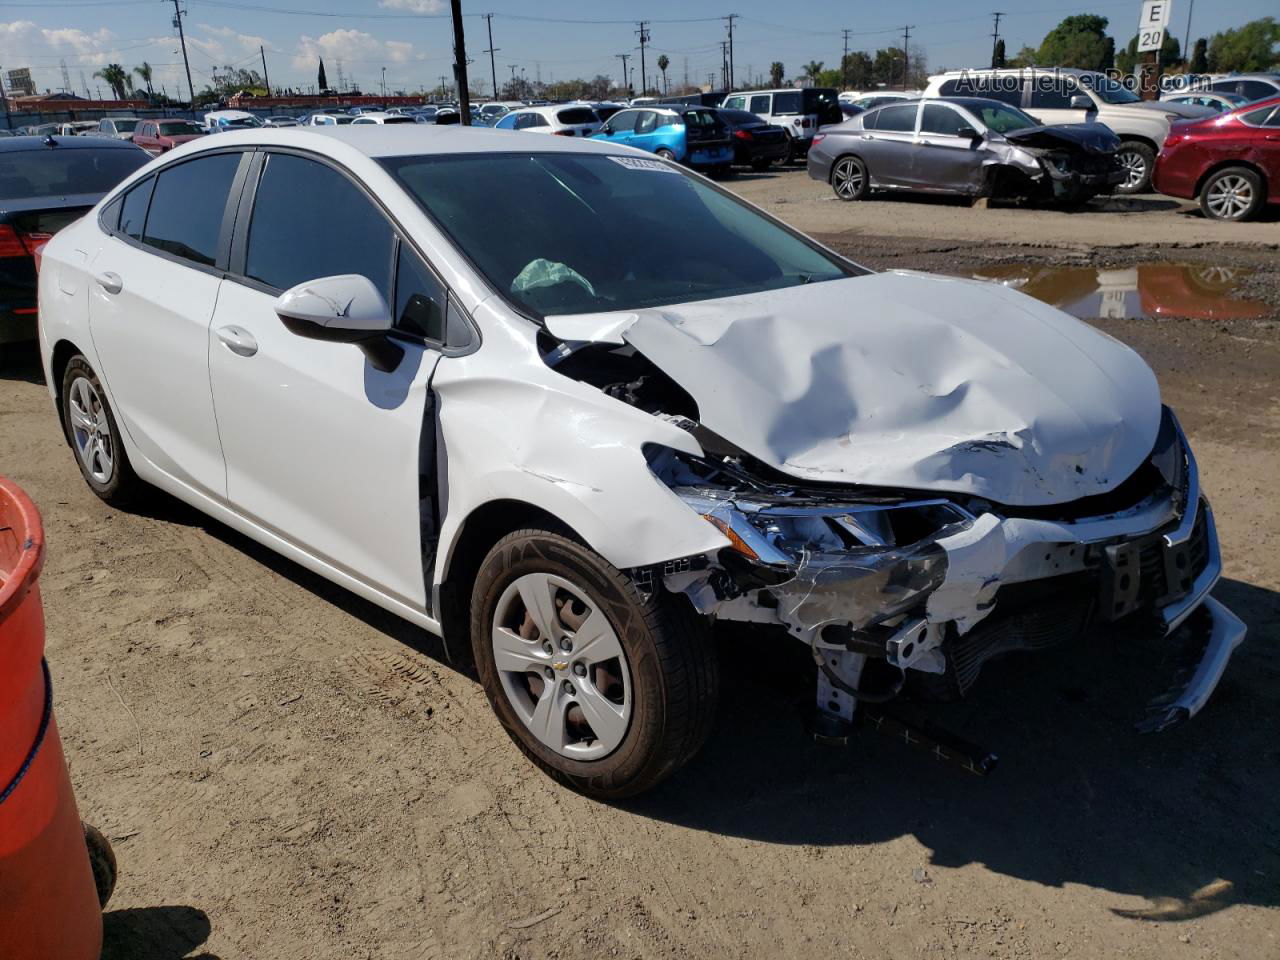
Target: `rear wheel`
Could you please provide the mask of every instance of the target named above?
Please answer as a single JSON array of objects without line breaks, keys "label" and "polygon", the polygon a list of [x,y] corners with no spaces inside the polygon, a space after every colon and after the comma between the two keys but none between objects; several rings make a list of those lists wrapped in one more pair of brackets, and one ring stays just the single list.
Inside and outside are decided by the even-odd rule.
[{"label": "rear wheel", "polygon": [[1149,190],[1155,163],[1155,151],[1149,146],[1139,141],[1123,141],[1116,155],[1125,173],[1125,180],[1115,189],[1122,194],[1135,194]]},{"label": "rear wheel", "polygon": [[1261,177],[1253,170],[1243,167],[1229,167],[1213,173],[1203,184],[1200,195],[1200,205],[1204,215],[1215,220],[1234,221],[1247,220],[1254,216],[1263,204],[1265,193]]},{"label": "rear wheel", "polygon": [[757,172],[762,172],[768,169],[771,163],[770,158],[755,158],[750,161],[750,168]]},{"label": "rear wheel", "polygon": [[676,161],[676,156],[672,151],[666,148],[661,148],[654,152],[658,157],[662,159],[674,162]]},{"label": "rear wheel", "polygon": [[869,192],[869,178],[866,166],[860,158],[852,156],[846,156],[838,159],[832,168],[831,185],[836,196],[843,201],[852,201],[865,199]]},{"label": "rear wheel", "polygon": [[121,440],[119,428],[99,378],[82,355],[77,355],[68,362],[62,381],[62,411],[64,430],[84,479],[97,496],[114,505],[122,505],[135,500],[143,484],[133,471]]},{"label": "rear wheel", "polygon": [[516,745],[542,770],[561,783],[590,796],[612,799],[635,795],[659,783],[690,759],[706,739],[718,697],[718,666],[708,634],[681,600],[661,593],[646,597],[626,576],[584,546],[559,534],[528,528],[508,535],[489,552],[476,578],[471,605],[472,645],[479,676],[496,715]]}]

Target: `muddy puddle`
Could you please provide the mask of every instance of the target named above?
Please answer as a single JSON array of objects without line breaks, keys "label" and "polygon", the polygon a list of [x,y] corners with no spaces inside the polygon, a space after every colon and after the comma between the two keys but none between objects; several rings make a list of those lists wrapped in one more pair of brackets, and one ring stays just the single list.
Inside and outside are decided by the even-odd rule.
[{"label": "muddy puddle", "polygon": [[1253,271],[1249,268],[1192,264],[1150,263],[1114,268],[1004,264],[983,267],[972,272],[971,277],[1002,283],[1081,318],[1137,319],[1174,317],[1214,320],[1246,320],[1267,317],[1272,311],[1266,303],[1231,295],[1233,288]]}]

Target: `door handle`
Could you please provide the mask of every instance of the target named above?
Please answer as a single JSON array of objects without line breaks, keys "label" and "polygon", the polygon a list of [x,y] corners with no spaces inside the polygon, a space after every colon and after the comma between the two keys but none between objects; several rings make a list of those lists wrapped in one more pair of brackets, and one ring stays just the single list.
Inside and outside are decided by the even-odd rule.
[{"label": "door handle", "polygon": [[1269,141],[1280,141],[1280,134],[1269,134],[1263,138]]},{"label": "door handle", "polygon": [[217,330],[217,336],[230,351],[240,356],[249,357],[255,355],[258,350],[257,340],[247,330],[235,325],[228,325]]},{"label": "door handle", "polygon": [[122,290],[123,284],[121,277],[113,272],[108,271],[95,274],[94,279],[108,294],[118,294]]}]

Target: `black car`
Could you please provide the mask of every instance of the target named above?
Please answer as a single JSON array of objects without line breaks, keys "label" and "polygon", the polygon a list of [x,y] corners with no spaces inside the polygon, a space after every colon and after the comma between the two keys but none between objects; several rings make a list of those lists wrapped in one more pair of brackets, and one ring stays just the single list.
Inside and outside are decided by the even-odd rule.
[{"label": "black car", "polygon": [[744,110],[718,109],[717,114],[728,129],[734,151],[734,164],[750,166],[754,170],[764,170],[774,161],[783,161],[788,155],[788,138],[782,127],[768,123],[755,114]]},{"label": "black car", "polygon": [[35,250],[50,236],[85,213],[112,187],[151,159],[147,152],[127,141],[100,137],[18,137],[0,139],[0,343],[34,339],[36,331],[37,296]]}]

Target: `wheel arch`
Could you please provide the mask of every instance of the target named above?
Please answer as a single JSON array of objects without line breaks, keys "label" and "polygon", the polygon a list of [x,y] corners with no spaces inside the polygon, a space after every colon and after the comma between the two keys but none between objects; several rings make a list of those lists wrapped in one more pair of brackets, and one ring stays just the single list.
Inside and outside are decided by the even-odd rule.
[{"label": "wheel arch", "polygon": [[62,391],[62,381],[68,365],[72,358],[78,355],[83,355],[83,351],[72,341],[66,338],[57,340],[50,355],[50,364],[51,384],[56,410],[60,423],[65,424],[65,415]]},{"label": "wheel arch", "polygon": [[1264,201],[1269,194],[1269,184],[1265,171],[1255,163],[1243,158],[1228,158],[1217,162],[1206,169],[1197,180],[1194,195],[1197,199],[1201,194],[1204,186],[1212,176],[1228,168],[1239,167],[1246,169],[1258,176],[1262,182]]},{"label": "wheel arch", "polygon": [[[587,541],[573,528],[547,509],[522,500],[505,498],[488,501],[479,505],[466,516],[447,546],[447,552],[440,562],[440,579],[438,593],[438,618],[445,638],[465,638],[469,630],[471,587],[485,557],[498,541],[516,530],[533,527],[561,534],[589,547]],[[461,649],[470,649],[465,643]]]},{"label": "wheel arch", "polygon": [[1122,144],[1130,142],[1137,143],[1145,145],[1158,155],[1161,146],[1153,139],[1141,134],[1126,134],[1118,136]]},{"label": "wheel arch", "polygon": [[835,156],[831,162],[828,177],[829,186],[834,179],[836,166],[843,160],[851,158],[860,161],[867,173],[867,177],[871,176],[869,166],[865,157],[853,150],[845,150]]}]

